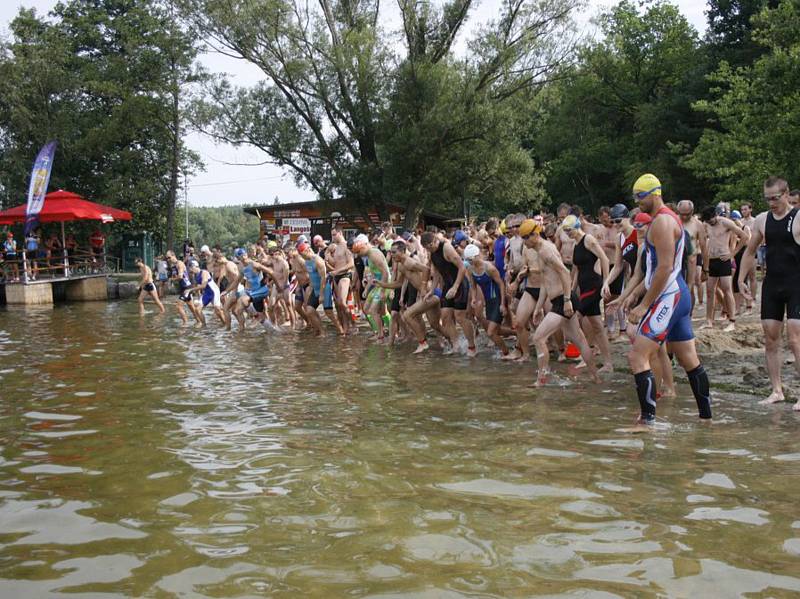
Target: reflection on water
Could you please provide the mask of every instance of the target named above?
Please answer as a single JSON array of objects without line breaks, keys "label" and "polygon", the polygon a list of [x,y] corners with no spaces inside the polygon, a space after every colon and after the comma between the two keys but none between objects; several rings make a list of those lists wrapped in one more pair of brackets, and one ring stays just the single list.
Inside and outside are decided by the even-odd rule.
[{"label": "reflection on water", "polygon": [[534,391],[532,366],[501,365],[487,355],[472,361],[370,346],[361,339],[269,337],[255,330],[239,335],[180,328],[172,317],[139,320],[131,303],[71,305],[34,311],[0,310],[0,594],[9,597],[72,593],[109,596],[504,597],[508,596],[615,597],[646,595],[721,597],[755,594],[784,597],[800,594],[800,554],[798,416],[788,410],[759,408],[751,398],[720,394],[714,427],[697,426],[691,393],[658,409],[673,425],[644,438],[619,433],[637,411],[628,376],[620,372],[602,388],[556,387]]}]

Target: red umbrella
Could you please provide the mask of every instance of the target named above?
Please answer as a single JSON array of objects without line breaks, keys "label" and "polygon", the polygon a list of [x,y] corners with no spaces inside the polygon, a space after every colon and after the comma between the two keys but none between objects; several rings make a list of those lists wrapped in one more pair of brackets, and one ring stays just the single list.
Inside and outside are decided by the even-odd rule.
[{"label": "red umbrella", "polygon": [[[61,222],[79,220],[99,220],[105,223],[121,220],[132,221],[132,215],[128,212],[88,201],[79,195],[74,193],[62,190],[57,190],[46,195],[43,207],[38,216],[38,220],[43,223],[52,222]],[[19,206],[0,212],[0,225],[8,225],[25,221],[26,203]]]}]

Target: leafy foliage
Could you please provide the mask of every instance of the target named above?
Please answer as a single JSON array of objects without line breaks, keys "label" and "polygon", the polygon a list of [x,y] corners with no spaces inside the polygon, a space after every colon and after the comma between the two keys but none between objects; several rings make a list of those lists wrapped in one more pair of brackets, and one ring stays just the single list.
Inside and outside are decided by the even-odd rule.
[{"label": "leafy foliage", "polygon": [[11,24],[11,39],[0,47],[0,181],[3,206],[15,205],[25,200],[33,156],[47,139],[56,139],[59,143],[50,187],[73,190],[93,200],[129,210],[135,215],[131,228],[165,231],[167,215],[174,207],[178,171],[189,171],[200,166],[198,157],[184,148],[180,142],[182,111],[178,90],[195,78],[194,61],[197,51],[192,37],[177,25],[166,4],[152,0],[75,0],[58,4],[47,21],[31,10],[22,10]]}]

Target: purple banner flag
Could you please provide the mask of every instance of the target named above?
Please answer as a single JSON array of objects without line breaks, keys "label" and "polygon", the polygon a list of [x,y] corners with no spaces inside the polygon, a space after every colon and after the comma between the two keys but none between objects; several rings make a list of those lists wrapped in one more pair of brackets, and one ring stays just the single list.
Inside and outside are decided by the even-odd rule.
[{"label": "purple banner flag", "polygon": [[26,236],[32,230],[38,226],[38,215],[42,209],[50,179],[57,141],[49,141],[39,152],[33,166],[29,188],[27,202],[24,232]]}]

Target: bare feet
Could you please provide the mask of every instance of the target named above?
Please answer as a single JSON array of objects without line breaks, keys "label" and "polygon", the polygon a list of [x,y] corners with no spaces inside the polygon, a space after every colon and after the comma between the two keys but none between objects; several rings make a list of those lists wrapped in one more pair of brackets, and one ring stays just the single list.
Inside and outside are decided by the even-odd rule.
[{"label": "bare feet", "polygon": [[547,384],[548,376],[548,371],[539,371],[537,375],[537,379],[534,385],[536,387],[543,387]]},{"label": "bare feet", "polygon": [[468,357],[472,358],[477,356],[477,349],[474,347],[470,348],[468,348],[467,353],[467,357]]},{"label": "bare feet", "polygon": [[614,371],[613,363],[609,362],[605,364],[600,368],[598,372],[601,373],[613,373]]},{"label": "bare feet", "polygon": [[798,400],[793,406],[793,411],[795,411],[800,412],[800,400]]},{"label": "bare feet", "polygon": [[767,405],[782,402],[786,400],[782,391],[773,391],[767,398],[759,402],[760,405]]},{"label": "bare feet", "polygon": [[500,359],[508,361],[511,360],[515,361],[520,358],[522,354],[521,353],[518,349],[514,349],[514,350],[505,355]]},{"label": "bare feet", "polygon": [[723,328],[723,332],[733,332],[735,329],[735,322],[730,321],[728,325]]},{"label": "bare feet", "polygon": [[663,388],[663,390],[661,393],[661,397],[664,398],[673,398],[678,397],[674,388]]},{"label": "bare feet", "polygon": [[416,349],[413,353],[414,354],[419,354],[424,352],[428,350],[429,348],[427,341],[423,341],[422,343],[419,343]]},{"label": "bare feet", "polygon": [[699,327],[699,330],[701,330],[713,328],[713,322],[706,321],[703,325]]}]

